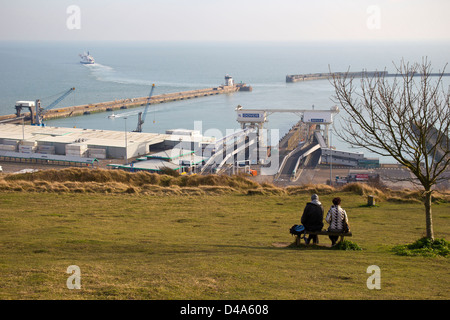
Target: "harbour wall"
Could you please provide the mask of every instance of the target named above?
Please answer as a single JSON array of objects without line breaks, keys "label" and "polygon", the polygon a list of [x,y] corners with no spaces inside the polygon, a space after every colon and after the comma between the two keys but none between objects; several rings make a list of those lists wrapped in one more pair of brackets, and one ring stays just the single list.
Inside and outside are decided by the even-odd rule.
[{"label": "harbour wall", "polygon": [[[286,83],[294,82],[316,80],[322,80],[331,79],[336,76],[339,77],[357,78],[370,77],[402,77],[402,75],[396,74],[391,74],[386,71],[363,71],[359,72],[345,72],[323,73],[304,74],[292,75],[286,75]],[[427,76],[450,76],[450,73],[431,73]],[[416,73],[415,72],[414,76],[421,76],[424,74]]]},{"label": "harbour wall", "polygon": [[[83,105],[60,108],[47,110],[43,115],[43,119],[52,119],[63,118],[86,115],[93,113],[103,112],[145,106],[148,101],[148,97],[140,97],[138,98],[124,99]],[[223,86],[187,91],[155,95],[150,98],[150,105],[158,104],[182,100],[193,99],[208,96],[231,93],[239,91],[252,91],[251,87],[244,84],[238,84],[240,85],[227,86]],[[14,114],[0,116],[0,122],[7,122],[12,123],[17,122],[21,122],[23,118],[19,118]],[[25,117],[25,121],[29,120],[30,116],[29,112],[21,114]]]}]

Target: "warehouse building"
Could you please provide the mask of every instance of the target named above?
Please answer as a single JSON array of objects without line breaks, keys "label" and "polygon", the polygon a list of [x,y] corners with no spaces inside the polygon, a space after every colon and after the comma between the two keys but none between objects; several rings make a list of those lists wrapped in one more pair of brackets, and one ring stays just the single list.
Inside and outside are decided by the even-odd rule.
[{"label": "warehouse building", "polygon": [[102,159],[111,158],[122,159],[136,157],[147,154],[153,149],[163,145],[165,140],[170,138],[168,134],[148,133],[125,132],[106,130],[37,126],[10,124],[0,124],[0,151],[6,151],[27,154],[33,153],[50,154],[83,158],[93,158]]},{"label": "warehouse building", "polygon": [[[40,126],[13,124],[0,124],[0,153],[8,152],[9,157],[18,159],[22,156],[28,159],[40,159],[42,154],[49,156],[53,155],[61,162],[65,157],[72,159],[126,159],[143,157],[151,153],[156,155],[151,159],[144,160],[155,160],[158,156],[161,160],[171,160],[162,158],[170,152],[172,158],[189,155],[195,151],[192,150],[202,150],[202,146],[212,142],[214,138],[204,138],[198,131],[181,129],[175,130],[168,130],[165,134],[137,132],[130,132],[106,130]],[[200,161],[196,157],[193,162]],[[184,150],[180,155],[180,150]],[[155,154],[159,151],[164,152]]]}]

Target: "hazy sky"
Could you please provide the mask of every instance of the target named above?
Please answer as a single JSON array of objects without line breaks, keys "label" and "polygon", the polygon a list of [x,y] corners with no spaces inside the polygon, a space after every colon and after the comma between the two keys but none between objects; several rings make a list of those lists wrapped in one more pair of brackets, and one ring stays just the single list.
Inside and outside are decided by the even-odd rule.
[{"label": "hazy sky", "polygon": [[108,40],[201,41],[294,41],[327,40],[441,40],[450,41],[450,0],[444,0],[256,0],[80,0],[0,0],[0,40]]}]

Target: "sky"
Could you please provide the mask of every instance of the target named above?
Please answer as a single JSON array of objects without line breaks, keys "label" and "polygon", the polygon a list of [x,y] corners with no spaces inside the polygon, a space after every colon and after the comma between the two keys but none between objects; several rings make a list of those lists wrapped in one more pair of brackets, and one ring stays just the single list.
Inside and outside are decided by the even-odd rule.
[{"label": "sky", "polygon": [[365,40],[400,41],[450,41],[450,0],[444,0],[255,0],[13,0],[0,0],[0,40],[71,41],[235,41],[357,41]]}]

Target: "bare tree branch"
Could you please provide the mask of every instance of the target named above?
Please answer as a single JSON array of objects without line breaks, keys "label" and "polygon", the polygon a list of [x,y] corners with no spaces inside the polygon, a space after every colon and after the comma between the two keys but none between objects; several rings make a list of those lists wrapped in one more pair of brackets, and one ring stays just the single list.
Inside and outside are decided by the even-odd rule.
[{"label": "bare tree branch", "polygon": [[390,156],[409,169],[413,176],[409,181],[422,185],[426,198],[425,202],[427,221],[427,236],[433,237],[431,222],[431,194],[437,183],[446,179],[446,171],[450,166],[449,136],[450,122],[450,90],[444,91],[442,80],[446,66],[436,76],[432,73],[431,64],[425,57],[421,64],[402,61],[397,67],[394,63],[397,72],[395,77],[387,77],[387,72],[381,72],[370,77],[366,74],[362,79],[358,89],[354,84],[354,79],[349,75],[349,71],[343,74],[332,74],[331,82],[335,90],[334,100],[345,110],[348,116],[341,121],[341,130],[337,131],[337,135],[344,141],[356,147],[364,148],[381,156]]}]

